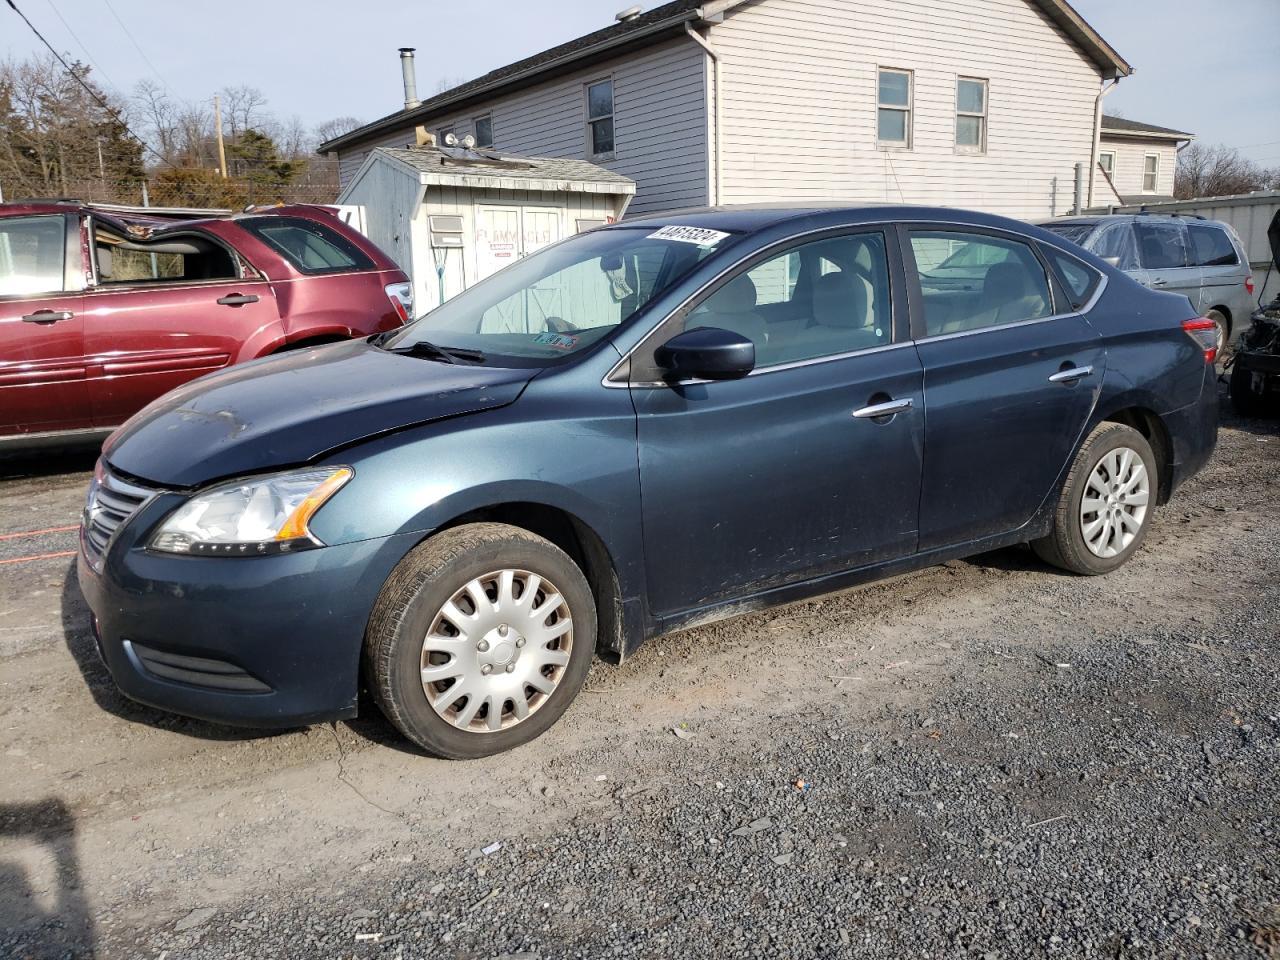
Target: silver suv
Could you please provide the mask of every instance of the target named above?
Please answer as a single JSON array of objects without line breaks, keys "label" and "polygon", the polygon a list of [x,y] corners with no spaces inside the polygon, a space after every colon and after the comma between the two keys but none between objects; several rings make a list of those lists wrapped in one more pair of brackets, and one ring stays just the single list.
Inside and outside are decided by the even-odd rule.
[{"label": "silver suv", "polygon": [[1142,213],[1062,218],[1041,222],[1040,226],[1074,242],[1122,270],[1146,286],[1163,291],[1185,294],[1199,314],[1214,320],[1218,326],[1219,354],[1248,327],[1250,314],[1255,309],[1253,276],[1240,239],[1231,225],[1194,216],[1167,216]]}]

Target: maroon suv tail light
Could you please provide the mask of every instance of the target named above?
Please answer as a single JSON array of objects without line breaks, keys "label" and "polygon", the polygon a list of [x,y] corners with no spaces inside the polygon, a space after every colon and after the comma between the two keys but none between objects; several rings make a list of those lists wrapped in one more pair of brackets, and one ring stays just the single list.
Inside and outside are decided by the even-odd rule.
[{"label": "maroon suv tail light", "polygon": [[1217,326],[1214,320],[1204,317],[1182,321],[1182,329],[1202,348],[1206,363],[1212,363],[1216,360],[1218,336]]},{"label": "maroon suv tail light", "polygon": [[384,289],[402,324],[410,322],[413,318],[413,296],[411,282],[387,284]]}]

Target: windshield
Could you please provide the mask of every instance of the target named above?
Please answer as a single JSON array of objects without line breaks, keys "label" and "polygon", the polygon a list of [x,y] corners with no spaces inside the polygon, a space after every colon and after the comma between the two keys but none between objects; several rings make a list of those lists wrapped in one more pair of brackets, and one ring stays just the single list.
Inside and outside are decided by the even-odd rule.
[{"label": "windshield", "polygon": [[382,345],[389,350],[429,352],[438,347],[449,352],[443,358],[512,366],[546,366],[583,350],[606,337],[710,255],[730,245],[736,237],[720,231],[672,225],[665,227],[609,227],[574,236],[506,267],[416,320]]},{"label": "windshield", "polygon": [[1047,230],[1071,242],[1082,245],[1096,227],[1096,223],[1063,223],[1064,224],[1041,225]]}]

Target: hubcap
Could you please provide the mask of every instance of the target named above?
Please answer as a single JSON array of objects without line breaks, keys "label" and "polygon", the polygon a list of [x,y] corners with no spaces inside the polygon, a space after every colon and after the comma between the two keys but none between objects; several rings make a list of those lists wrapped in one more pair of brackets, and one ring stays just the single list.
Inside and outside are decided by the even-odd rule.
[{"label": "hubcap", "polygon": [[1092,553],[1103,559],[1115,557],[1130,546],[1141,529],[1148,510],[1150,491],[1149,474],[1139,453],[1129,447],[1121,447],[1107,452],[1095,467],[1087,481],[1080,508],[1080,524],[1085,544]]},{"label": "hubcap", "polygon": [[455,727],[477,733],[496,732],[522,722],[539,709],[556,689],[568,664],[573,641],[573,627],[569,606],[552,582],[524,570],[504,569],[473,579],[457,591],[436,613],[421,650],[421,679],[425,695],[435,712]]}]

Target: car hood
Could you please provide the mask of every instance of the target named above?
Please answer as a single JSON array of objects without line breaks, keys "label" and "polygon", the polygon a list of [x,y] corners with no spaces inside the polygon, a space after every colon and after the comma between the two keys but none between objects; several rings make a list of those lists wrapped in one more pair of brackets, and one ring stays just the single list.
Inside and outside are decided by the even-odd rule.
[{"label": "car hood", "polygon": [[450,364],[385,351],[360,339],[246,363],[202,378],[166,394],[126,422],[104,443],[104,458],[118,471],[162,486],[191,487],[216,479],[308,462],[330,450],[380,434],[445,418],[504,406],[514,401],[537,370]]}]

